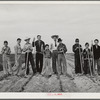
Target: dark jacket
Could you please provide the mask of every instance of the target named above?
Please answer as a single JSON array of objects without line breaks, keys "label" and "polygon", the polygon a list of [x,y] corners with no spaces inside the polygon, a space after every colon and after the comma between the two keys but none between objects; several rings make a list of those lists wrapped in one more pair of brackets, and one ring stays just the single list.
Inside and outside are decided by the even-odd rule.
[{"label": "dark jacket", "polygon": [[40,39],[40,44],[39,46],[39,41],[38,40],[34,42],[32,42],[32,45],[33,47],[36,46],[36,50],[37,52],[41,52],[42,50],[41,51],[42,48],[42,44],[43,46],[43,51],[45,48],[45,43],[41,40]]},{"label": "dark jacket", "polygon": [[95,45],[93,45],[93,49],[94,59],[99,59],[100,57],[100,46],[97,47],[97,49]]},{"label": "dark jacket", "polygon": [[76,57],[79,56],[79,48],[77,49],[75,48],[80,47],[80,51],[82,54],[82,46],[79,44],[74,44],[72,48],[73,51]]},{"label": "dark jacket", "polygon": [[67,49],[65,44],[61,43],[62,44],[59,44],[57,48],[59,54],[62,50],[64,54],[65,53],[67,52]]},{"label": "dark jacket", "polygon": [[88,50],[84,49],[83,52],[83,56],[84,60],[89,60],[91,57],[91,50],[89,48]]}]

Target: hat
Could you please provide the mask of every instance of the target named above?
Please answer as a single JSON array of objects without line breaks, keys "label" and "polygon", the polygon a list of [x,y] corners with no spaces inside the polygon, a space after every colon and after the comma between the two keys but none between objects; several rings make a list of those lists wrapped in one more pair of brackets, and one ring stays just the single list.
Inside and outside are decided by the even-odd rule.
[{"label": "hat", "polygon": [[53,39],[55,37],[58,39],[59,36],[57,35],[52,35],[51,38]]},{"label": "hat", "polygon": [[59,37],[58,42],[62,41],[61,37],[60,39]]},{"label": "hat", "polygon": [[26,37],[25,40],[26,42],[26,40],[30,40],[30,38]]}]

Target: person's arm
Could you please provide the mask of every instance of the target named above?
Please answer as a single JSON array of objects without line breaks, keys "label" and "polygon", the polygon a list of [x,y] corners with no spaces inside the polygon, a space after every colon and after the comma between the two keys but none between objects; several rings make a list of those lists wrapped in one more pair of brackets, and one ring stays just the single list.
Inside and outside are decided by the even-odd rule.
[{"label": "person's arm", "polygon": [[50,50],[50,59],[52,56],[52,52]]},{"label": "person's arm", "polygon": [[34,47],[36,46],[36,42],[34,40],[32,43],[33,48]]},{"label": "person's arm", "polygon": [[72,50],[74,53],[75,51],[75,45],[73,45]]},{"label": "person's arm", "polygon": [[43,48],[45,51],[45,43],[43,41]]},{"label": "person's arm", "polygon": [[35,47],[36,46],[35,43],[36,45],[35,38],[33,38],[33,39],[32,46]]},{"label": "person's arm", "polygon": [[59,44],[57,47],[57,49],[58,53],[62,52],[59,48]]},{"label": "person's arm", "polygon": [[11,54],[11,50],[10,47],[8,47],[5,53],[7,54]]},{"label": "person's arm", "polygon": [[24,53],[27,49],[26,50],[26,45],[24,45],[23,50]]},{"label": "person's arm", "polygon": [[9,54],[11,54],[11,50],[9,46]]},{"label": "person's arm", "polygon": [[67,51],[67,48],[65,44],[64,46],[64,53],[68,52]]},{"label": "person's arm", "polygon": [[4,48],[2,48],[1,53],[2,54],[4,54],[5,50],[4,52]]}]

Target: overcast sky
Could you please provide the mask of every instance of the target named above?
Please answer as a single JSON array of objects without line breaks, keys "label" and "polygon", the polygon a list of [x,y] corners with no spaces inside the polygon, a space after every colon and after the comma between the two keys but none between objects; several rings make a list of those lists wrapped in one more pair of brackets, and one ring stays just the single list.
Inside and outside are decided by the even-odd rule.
[{"label": "overcast sky", "polygon": [[68,52],[72,52],[72,45],[74,44],[75,38],[79,37],[81,44],[83,45],[83,49],[84,47],[85,42],[87,42],[91,43],[91,40],[96,38],[100,39],[100,5],[80,5],[72,4],[74,5],[69,4],[63,5],[51,4],[47,5],[39,4],[33,4],[29,5],[0,5],[0,49],[1,49],[3,45],[3,41],[6,40],[9,42],[9,46],[11,47],[12,52],[14,52],[14,45],[16,45],[16,40],[18,37],[22,38],[22,48],[25,42],[24,41],[25,37],[31,37],[31,41],[32,41],[34,36],[35,38],[38,34],[42,35],[42,40],[46,41],[45,42],[50,44],[52,42],[51,35],[56,34],[57,34],[62,38],[68,49]]}]

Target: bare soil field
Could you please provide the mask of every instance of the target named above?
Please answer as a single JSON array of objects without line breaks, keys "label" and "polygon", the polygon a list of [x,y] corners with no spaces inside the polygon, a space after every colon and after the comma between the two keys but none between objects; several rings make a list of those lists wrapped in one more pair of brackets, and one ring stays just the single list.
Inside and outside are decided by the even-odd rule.
[{"label": "bare soil field", "polygon": [[[49,78],[45,77],[41,75],[38,75],[32,76],[32,72],[30,72],[30,76],[29,74],[27,78],[24,78],[23,76],[25,71],[25,70],[24,68],[21,72],[21,76],[23,77],[12,76],[4,76],[2,70],[0,73],[0,92],[40,92],[38,93],[45,92],[61,92],[59,93],[64,92],[100,92],[100,77],[98,76],[97,76],[93,78],[87,77],[89,76],[83,76],[85,75],[79,76],[75,75],[74,70],[74,59],[73,54],[66,54],[67,69],[67,73],[70,74],[67,76],[63,76],[62,74],[59,78],[57,75],[53,75]],[[74,76],[74,80],[72,80],[70,79],[69,75]]]}]

